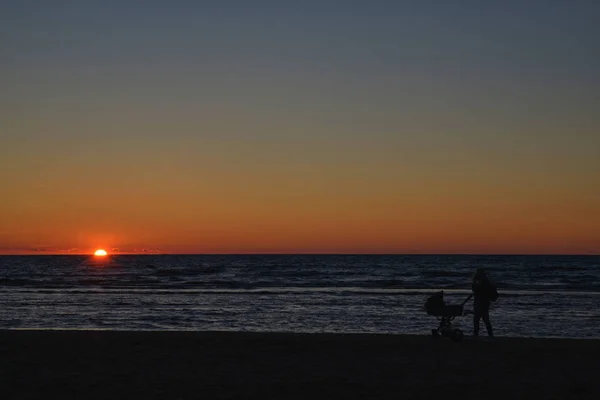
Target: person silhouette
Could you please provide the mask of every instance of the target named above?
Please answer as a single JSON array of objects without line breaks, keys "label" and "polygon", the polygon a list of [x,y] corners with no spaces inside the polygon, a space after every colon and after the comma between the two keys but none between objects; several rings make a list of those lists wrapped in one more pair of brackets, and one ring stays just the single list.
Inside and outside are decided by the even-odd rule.
[{"label": "person silhouette", "polygon": [[491,302],[493,297],[496,292],[495,286],[491,283],[484,269],[482,268],[478,268],[475,273],[472,280],[472,290],[474,298],[473,323],[473,337],[478,339],[480,320],[483,319],[489,337],[493,338],[493,328],[490,320],[489,313]]}]

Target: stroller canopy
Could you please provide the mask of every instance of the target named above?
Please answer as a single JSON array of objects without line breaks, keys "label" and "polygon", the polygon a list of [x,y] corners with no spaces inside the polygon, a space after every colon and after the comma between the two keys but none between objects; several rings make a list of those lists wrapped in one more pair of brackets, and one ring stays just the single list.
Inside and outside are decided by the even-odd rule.
[{"label": "stroller canopy", "polygon": [[443,291],[440,291],[429,297],[425,303],[425,307],[427,314],[439,317],[451,317],[462,316],[463,312],[463,305],[446,305],[443,298]]}]

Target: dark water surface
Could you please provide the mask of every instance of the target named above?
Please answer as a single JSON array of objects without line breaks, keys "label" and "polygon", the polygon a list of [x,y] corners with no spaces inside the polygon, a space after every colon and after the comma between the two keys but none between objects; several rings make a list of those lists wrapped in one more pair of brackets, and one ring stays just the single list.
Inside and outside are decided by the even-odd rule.
[{"label": "dark water surface", "polygon": [[[475,268],[485,266],[502,295],[493,306],[491,315],[497,334],[503,336],[600,338],[600,256],[577,256],[337,255],[122,255],[101,259],[84,256],[0,256],[0,329],[18,329],[54,328],[65,329],[271,331],[320,332],[428,333],[438,322],[424,313],[423,302],[435,290],[445,289],[447,303],[459,303],[470,293],[470,280]],[[469,335],[472,324],[469,316],[455,320]]]}]

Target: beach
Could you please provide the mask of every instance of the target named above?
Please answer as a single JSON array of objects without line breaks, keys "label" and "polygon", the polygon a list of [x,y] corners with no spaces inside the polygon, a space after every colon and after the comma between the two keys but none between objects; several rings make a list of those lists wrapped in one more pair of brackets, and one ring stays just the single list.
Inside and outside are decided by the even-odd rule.
[{"label": "beach", "polygon": [[457,344],[446,338],[399,335],[212,332],[42,331],[0,330],[0,396],[5,399],[61,398],[112,399],[370,399],[429,398],[453,394],[463,399],[487,398],[600,399],[600,340],[500,338],[494,342],[465,340]]}]

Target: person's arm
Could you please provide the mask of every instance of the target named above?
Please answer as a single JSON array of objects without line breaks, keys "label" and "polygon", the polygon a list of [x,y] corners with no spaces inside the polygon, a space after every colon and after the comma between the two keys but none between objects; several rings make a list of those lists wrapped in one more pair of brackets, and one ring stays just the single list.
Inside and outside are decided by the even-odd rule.
[{"label": "person's arm", "polygon": [[472,298],[474,294],[472,293],[471,292],[465,301],[464,299],[464,302],[462,304],[463,306]]}]

